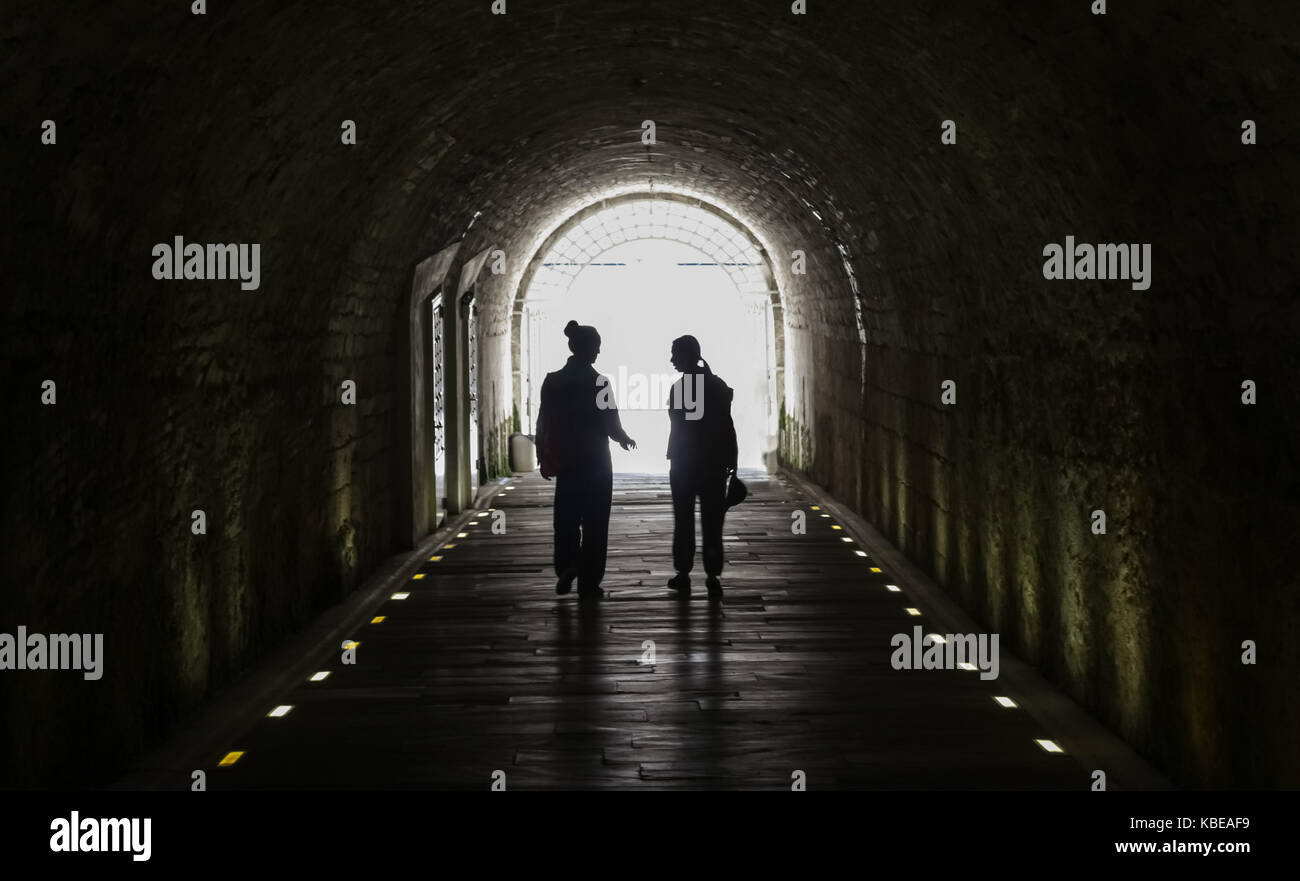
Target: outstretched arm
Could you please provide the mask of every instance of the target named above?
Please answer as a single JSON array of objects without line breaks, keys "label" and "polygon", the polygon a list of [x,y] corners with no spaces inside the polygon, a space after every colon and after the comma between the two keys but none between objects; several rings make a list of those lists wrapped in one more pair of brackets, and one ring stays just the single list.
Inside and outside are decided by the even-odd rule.
[{"label": "outstretched arm", "polygon": [[636,449],[636,442],[623,429],[617,409],[612,409],[607,412],[607,433],[610,438],[619,443],[623,449]]},{"label": "outstretched arm", "polygon": [[608,386],[608,378],[604,378],[603,394],[599,398],[605,433],[611,439],[617,442],[624,450],[636,448],[636,443],[623,429],[616,404],[613,397],[612,391]]}]

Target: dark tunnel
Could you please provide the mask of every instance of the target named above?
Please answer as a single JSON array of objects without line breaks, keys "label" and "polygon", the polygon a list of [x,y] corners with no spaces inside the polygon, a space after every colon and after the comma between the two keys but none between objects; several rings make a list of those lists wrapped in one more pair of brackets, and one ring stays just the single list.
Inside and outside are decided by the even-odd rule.
[{"label": "dark tunnel", "polygon": [[[105,676],[0,672],[5,787],[107,786],[329,609],[352,598],[391,561],[482,504],[484,490],[513,475],[509,446],[531,382],[520,333],[524,293],[547,244],[571,217],[630,196],[692,205],[733,218],[769,267],[770,350],[780,359],[767,471],[805,482],[871,526],[969,616],[1180,788],[1293,788],[1300,784],[1296,633],[1300,628],[1300,417],[1298,410],[1300,12],[1293,3],[1126,3],[1094,16],[1085,2],[813,2],[798,16],[784,2],[525,3],[423,2],[267,4],[136,2],[87,8],[17,2],[0,25],[6,261],[3,567],[0,628],[105,634]],[[153,248],[175,241],[260,244],[258,283],[156,278]],[[1073,242],[1150,244],[1149,288],[1125,280],[1045,279],[1045,247]],[[1258,647],[1259,663],[1242,663],[1244,640]]]}]

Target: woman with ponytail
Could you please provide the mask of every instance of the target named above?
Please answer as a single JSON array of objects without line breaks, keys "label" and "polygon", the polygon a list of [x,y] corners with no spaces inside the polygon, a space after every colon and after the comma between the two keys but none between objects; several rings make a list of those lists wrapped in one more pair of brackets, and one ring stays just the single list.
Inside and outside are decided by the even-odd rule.
[{"label": "woman with ponytail", "polygon": [[607,441],[616,440],[624,450],[636,448],[636,442],[623,430],[608,380],[592,367],[602,344],[597,329],[570,320],[564,329],[571,355],[563,368],[547,375],[541,387],[536,439],[537,451],[542,477],[556,480],[554,507],[554,561],[557,594],[568,594],[576,577],[580,598],[604,595],[600,584],[605,570],[609,520],[612,497],[612,464]]},{"label": "woman with ponytail", "polygon": [[699,341],[689,334],[672,341],[671,364],[683,374],[672,387],[669,402],[670,433],[667,456],[670,461],[670,483],[674,513],[673,558],[676,573],[667,586],[683,595],[689,594],[695,549],[695,499],[699,498],[703,561],[709,595],[713,598],[721,597],[720,575],[723,567],[722,529],[726,506],[726,481],[736,469],[738,456],[737,438],[731,414],[733,390],[714,374],[702,356]]}]

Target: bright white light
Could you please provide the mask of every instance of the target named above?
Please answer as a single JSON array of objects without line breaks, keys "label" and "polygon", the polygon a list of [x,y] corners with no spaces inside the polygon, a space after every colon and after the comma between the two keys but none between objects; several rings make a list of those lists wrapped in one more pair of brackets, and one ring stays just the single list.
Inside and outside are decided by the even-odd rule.
[{"label": "bright white light", "polygon": [[1004,696],[995,696],[994,699],[1000,706],[1007,708],[1014,708],[1018,706],[1011,698]]},{"label": "bright white light", "polygon": [[624,429],[639,443],[634,452],[610,447],[616,472],[665,473],[668,426],[665,404],[667,390],[678,375],[669,362],[671,340],[688,332],[698,338],[707,363],[735,392],[732,408],[742,467],[761,467],[763,453],[774,446],[775,420],[768,377],[775,375],[769,343],[771,318],[766,265],[746,233],[712,212],[685,201],[646,198],[615,203],[567,229],[544,256],[526,294],[529,412],[534,415],[542,377],[562,366],[570,355],[562,329],[569,319],[598,328],[603,347],[594,367],[611,378]]},{"label": "bright white light", "polygon": [[1063,749],[1053,741],[1048,739],[1036,739],[1035,741],[1041,748],[1050,753],[1063,753]]},{"label": "bright white light", "polygon": [[321,671],[312,675],[309,681],[316,682],[322,681],[330,675],[330,671]]},{"label": "bright white light", "polygon": [[273,709],[268,715],[269,717],[278,718],[287,715],[292,709],[292,705],[280,705]]},{"label": "bright white light", "polygon": [[893,592],[900,592],[901,589],[898,586],[890,584],[885,586],[888,591]]}]

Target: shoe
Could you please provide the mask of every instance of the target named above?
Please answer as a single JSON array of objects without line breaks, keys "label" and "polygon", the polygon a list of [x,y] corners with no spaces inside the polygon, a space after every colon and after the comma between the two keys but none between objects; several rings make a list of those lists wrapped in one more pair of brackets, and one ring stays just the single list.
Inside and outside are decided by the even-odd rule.
[{"label": "shoe", "polygon": [[690,576],[686,573],[679,572],[667,582],[667,586],[674,591],[678,591],[684,594],[689,593],[691,585]]},{"label": "shoe", "polygon": [[722,597],[722,587],[718,576],[708,576],[706,583],[709,597],[717,599]]},{"label": "shoe", "polygon": [[580,599],[589,599],[601,597],[605,596],[605,591],[599,586],[588,586],[579,584],[578,593]]},{"label": "shoe", "polygon": [[555,590],[558,595],[564,595],[570,592],[573,582],[578,574],[578,569],[570,567],[562,572],[556,584]]}]

